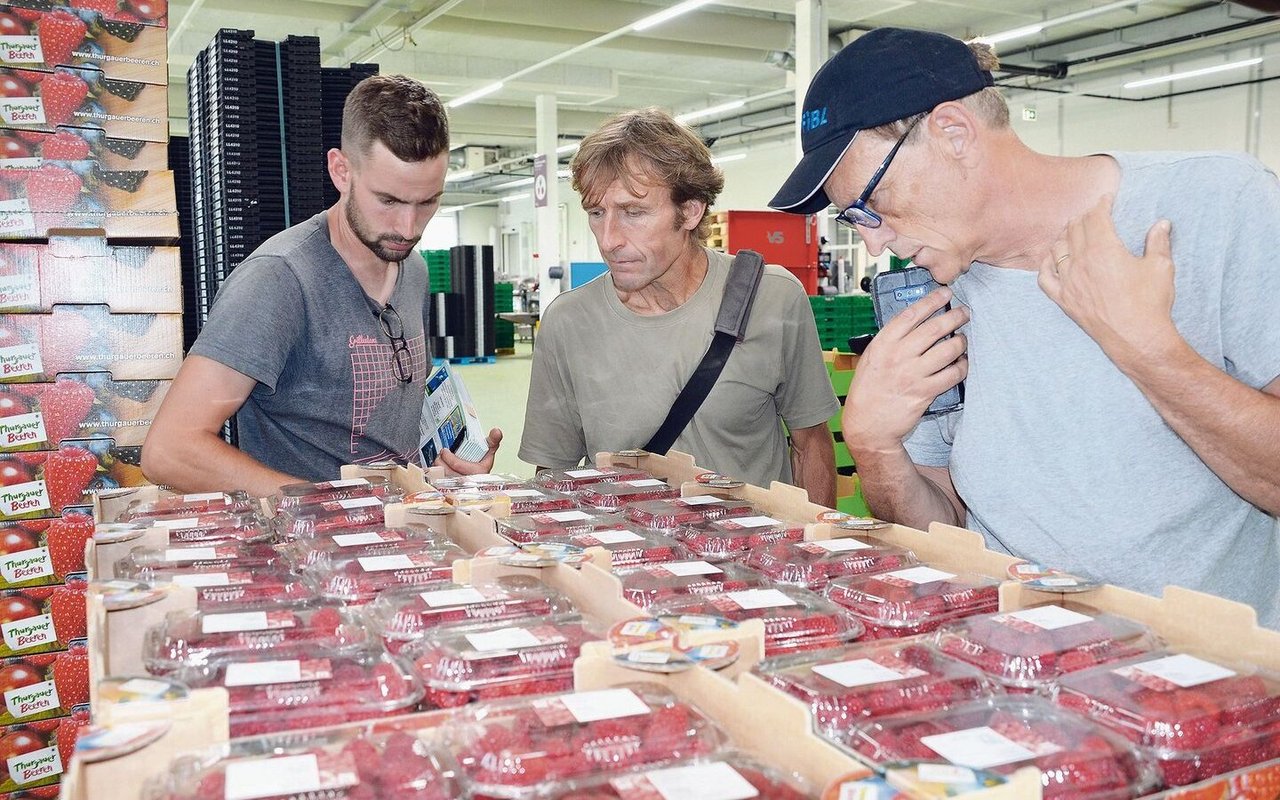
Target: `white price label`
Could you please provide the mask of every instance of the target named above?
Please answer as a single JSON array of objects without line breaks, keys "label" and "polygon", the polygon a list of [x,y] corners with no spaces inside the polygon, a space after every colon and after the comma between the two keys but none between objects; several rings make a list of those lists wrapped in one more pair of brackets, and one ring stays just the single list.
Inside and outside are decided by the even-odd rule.
[{"label": "white price label", "polygon": [[709,505],[722,503],[725,501],[714,495],[700,495],[696,496],[682,498],[680,501],[686,505],[691,506],[696,506]]},{"label": "white price label", "polygon": [[594,469],[580,469],[578,470],[567,470],[564,474],[569,477],[577,479],[592,477],[598,477],[606,475],[606,473],[602,471]]},{"label": "white price label", "polygon": [[419,597],[431,608],[451,607],[485,602],[489,599],[474,587],[463,587],[465,588],[440,590],[421,593]]},{"label": "white price label", "polygon": [[369,572],[374,572],[401,569],[410,569],[415,566],[411,558],[406,554],[363,557],[357,559],[364,571]]},{"label": "white price label", "polygon": [[466,634],[466,638],[474,650],[481,652],[487,652],[518,649],[536,646],[542,644],[541,640],[529,630],[521,628],[510,627],[498,630],[480,633]]},{"label": "white price label", "polygon": [[748,800],[760,795],[756,788],[731,766],[722,762],[669,768],[645,773],[644,777],[664,800]]},{"label": "white price label", "polygon": [[897,681],[924,676],[928,673],[912,667],[892,668],[866,658],[850,660],[812,666],[813,672],[842,686],[850,688]]},{"label": "white price label", "polygon": [[591,519],[591,515],[581,511],[573,510],[572,511],[550,512],[545,515],[549,519],[556,522],[564,522],[583,521]]},{"label": "white price label", "polygon": [[564,695],[560,699],[579,723],[641,715],[650,713],[650,707],[630,689],[610,689]]},{"label": "white price label", "polygon": [[847,552],[857,550],[870,549],[871,545],[853,538],[844,537],[825,540],[816,540],[806,543],[831,553]]},{"label": "white price label", "polygon": [[190,503],[219,501],[228,502],[230,498],[225,493],[217,492],[209,492],[205,493],[183,494],[180,499],[184,502]]},{"label": "white price label", "polygon": [[723,570],[705,561],[697,561],[675,562],[659,565],[661,569],[675,576],[692,576],[712,574],[721,574]]},{"label": "white price label", "polygon": [[164,553],[164,560],[167,562],[186,562],[204,560],[215,560],[217,557],[217,552],[215,548],[211,547],[201,547],[199,548],[188,548],[166,549]]},{"label": "white price label", "polygon": [[1178,654],[1148,661],[1114,670],[1119,674],[1129,677],[1127,671],[1135,671],[1167,681],[1181,688],[1188,688],[1236,676],[1235,671],[1190,655]]},{"label": "white price label", "polygon": [[921,737],[920,742],[953,764],[978,769],[984,769],[1029,760],[1035,757],[1035,753],[986,726],[970,729]]},{"label": "white price label", "polygon": [[623,482],[627,485],[638,488],[651,487],[662,487],[667,486],[665,481],[657,479],[641,479]]},{"label": "white price label", "polygon": [[892,577],[901,579],[910,583],[919,585],[953,579],[958,577],[954,574],[926,566],[922,566],[885,573],[885,577]]},{"label": "white price label", "polygon": [[365,533],[343,534],[336,534],[331,537],[333,542],[342,548],[377,544],[387,541],[380,532],[367,532]]},{"label": "white price label", "polygon": [[224,683],[225,687],[254,686],[268,684],[295,683],[302,680],[301,662],[297,660],[273,661],[227,664],[224,674]]},{"label": "white price label", "polygon": [[1019,620],[1045,630],[1055,630],[1093,621],[1093,617],[1058,606],[1051,605],[1031,608],[1000,615],[995,619],[1003,622],[1008,619]]},{"label": "white price label", "polygon": [[619,544],[639,541],[643,541],[643,537],[631,531],[623,530],[601,530],[592,532],[587,534],[602,544]]},{"label": "white price label", "polygon": [[343,510],[353,510],[377,506],[381,506],[383,503],[382,499],[377,497],[359,498],[338,500],[337,503]]},{"label": "white price label", "polygon": [[763,609],[799,605],[796,601],[778,589],[753,589],[726,593],[726,596],[744,610]]},{"label": "white price label", "polygon": [[508,497],[516,499],[534,497],[541,497],[546,496],[545,493],[536,489],[508,489],[501,492]]},{"label": "white price label", "polygon": [[768,516],[750,516],[746,517],[739,517],[726,520],[726,524],[730,524],[745,528],[753,528],[782,525],[781,521]]},{"label": "white price label", "polygon": [[211,614],[202,616],[202,633],[207,634],[215,634],[266,630],[269,626],[268,616],[266,611],[250,612]]},{"label": "white price label", "polygon": [[273,758],[231,761],[225,765],[225,800],[256,800],[263,798],[293,795],[304,795],[323,790],[317,756],[312,754]]},{"label": "white price label", "polygon": [[230,575],[224,571],[214,573],[197,573],[172,576],[172,580],[174,584],[196,588],[230,585]]}]

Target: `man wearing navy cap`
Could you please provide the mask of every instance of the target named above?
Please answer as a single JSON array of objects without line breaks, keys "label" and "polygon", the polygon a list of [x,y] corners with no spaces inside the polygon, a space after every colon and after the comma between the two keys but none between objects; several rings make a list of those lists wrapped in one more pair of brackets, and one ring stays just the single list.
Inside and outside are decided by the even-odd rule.
[{"label": "man wearing navy cap", "polygon": [[[1227,153],[1106,153],[1063,159],[1031,151],[1010,128],[1007,106],[993,85],[994,53],[936,33],[883,28],[867,33],[832,58],[815,76],[802,107],[802,159],[770,206],[807,215],[835,205],[841,223],[855,228],[874,256],[888,249],[926,268],[943,286],[888,323],[867,348],[848,395],[842,427],[870,507],[880,517],[921,528],[936,520],[981,530],[991,547],[1157,595],[1167,583],[1187,586],[1253,604],[1263,625],[1280,627],[1280,551],[1273,514],[1280,512],[1280,345],[1280,272],[1272,263],[1280,247],[1280,182],[1252,157]],[[931,400],[963,379],[967,386],[963,410],[924,417]]]}]

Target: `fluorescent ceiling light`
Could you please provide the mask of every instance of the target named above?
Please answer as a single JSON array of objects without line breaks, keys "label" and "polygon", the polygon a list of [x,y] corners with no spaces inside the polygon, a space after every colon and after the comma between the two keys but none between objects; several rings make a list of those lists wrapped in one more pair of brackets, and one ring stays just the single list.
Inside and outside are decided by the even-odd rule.
[{"label": "fluorescent ceiling light", "polygon": [[469,170],[457,172],[448,174],[446,180],[449,182],[454,182],[467,180],[474,177],[476,172]]},{"label": "fluorescent ceiling light", "polygon": [[481,88],[448,101],[446,105],[450,108],[456,108],[476,100],[494,93],[502,89],[504,85],[504,81],[497,81]]},{"label": "fluorescent ceiling light", "polygon": [[1003,42],[1034,35],[1044,31],[1045,24],[1034,24],[989,35],[977,37],[977,40],[992,45]]},{"label": "fluorescent ceiling light", "polygon": [[463,206],[448,206],[440,209],[439,214],[453,214],[459,211]]},{"label": "fluorescent ceiling light", "polygon": [[1123,89],[1132,89],[1164,83],[1186,78],[1207,75],[1224,71],[1252,66],[1261,63],[1263,59],[1258,57],[1216,66],[1180,72],[1162,76],[1132,81],[1123,84]]},{"label": "fluorescent ceiling light", "polygon": [[531,184],[535,181],[533,177],[527,177],[500,184],[494,188],[499,189],[508,189]]},{"label": "fluorescent ceiling light", "polygon": [[575,142],[570,144],[558,147],[556,151],[557,155],[563,155],[577,151],[581,147],[579,143]]},{"label": "fluorescent ceiling light", "polygon": [[506,196],[501,198],[502,202],[512,202],[523,199],[527,198],[531,195],[528,193],[522,193]]},{"label": "fluorescent ceiling light", "polygon": [[630,30],[638,32],[646,30],[661,24],[701,6],[708,4],[712,0],[686,0],[685,2],[679,3],[664,10],[643,18],[632,25]]},{"label": "fluorescent ceiling light", "polygon": [[727,154],[726,155],[714,157],[710,160],[712,164],[719,164],[742,160],[747,157],[747,153],[743,152],[739,153]]},{"label": "fluorescent ceiling light", "polygon": [[1111,3],[1050,19],[1042,22],[988,35],[976,37],[976,40],[992,45],[1003,42],[1034,35],[1054,26],[1078,21],[1114,11],[1141,5],[1149,0],[1119,0]]},{"label": "fluorescent ceiling light", "polygon": [[695,119],[698,119],[741,108],[745,106],[746,101],[742,99],[679,115],[674,118],[679,122],[685,123]]}]

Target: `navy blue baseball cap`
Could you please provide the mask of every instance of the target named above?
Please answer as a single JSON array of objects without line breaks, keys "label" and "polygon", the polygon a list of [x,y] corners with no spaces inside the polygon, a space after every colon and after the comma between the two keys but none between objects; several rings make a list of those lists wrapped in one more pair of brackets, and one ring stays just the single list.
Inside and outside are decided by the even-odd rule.
[{"label": "navy blue baseball cap", "polygon": [[768,206],[778,210],[800,214],[818,213],[831,203],[822,187],[857,133],[931,110],[941,103],[962,98],[994,84],[991,72],[982,69],[967,43],[940,33],[886,27],[873,30],[853,41],[823,65],[815,75],[806,94],[801,117],[802,159]]}]

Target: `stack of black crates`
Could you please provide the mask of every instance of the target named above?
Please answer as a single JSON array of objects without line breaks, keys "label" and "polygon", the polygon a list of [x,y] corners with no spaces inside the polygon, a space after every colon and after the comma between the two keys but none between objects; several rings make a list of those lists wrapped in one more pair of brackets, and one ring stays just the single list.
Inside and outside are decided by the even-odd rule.
[{"label": "stack of black crates", "polygon": [[496,353],[493,247],[489,246],[455,246],[448,251],[448,272],[443,274],[440,258],[446,251],[427,251],[426,257],[431,283],[431,349],[436,358],[467,361],[494,357]]}]

